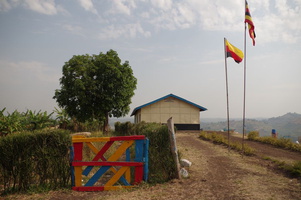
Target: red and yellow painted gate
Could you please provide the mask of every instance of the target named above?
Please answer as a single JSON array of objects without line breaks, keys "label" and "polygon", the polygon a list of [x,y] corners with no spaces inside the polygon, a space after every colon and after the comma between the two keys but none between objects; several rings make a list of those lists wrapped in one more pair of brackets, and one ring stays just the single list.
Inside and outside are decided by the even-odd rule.
[{"label": "red and yellow painted gate", "polygon": [[[143,181],[147,181],[148,175],[148,152],[149,140],[142,135],[138,135],[134,136],[108,137],[92,137],[88,138],[83,136],[73,136],[72,139],[73,146],[71,152],[72,189],[79,191],[94,191],[113,190],[131,187]],[[95,155],[92,160],[89,161],[83,160],[83,155],[84,145],[86,145]],[[96,144],[100,142],[102,143],[98,149]],[[110,148],[110,153],[107,153]]]}]

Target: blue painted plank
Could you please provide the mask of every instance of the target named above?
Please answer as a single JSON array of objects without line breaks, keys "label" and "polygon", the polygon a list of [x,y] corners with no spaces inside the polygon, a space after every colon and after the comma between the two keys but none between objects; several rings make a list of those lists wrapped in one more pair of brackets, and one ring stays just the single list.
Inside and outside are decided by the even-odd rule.
[{"label": "blue painted plank", "polygon": [[70,162],[71,178],[71,186],[74,187],[75,185],[75,177],[74,166],[73,168],[72,163],[74,159],[74,147],[72,146],[69,147],[70,151],[69,162]]},{"label": "blue painted plank", "polygon": [[94,167],[92,166],[88,166],[83,170],[82,174],[86,176],[88,176],[88,175],[92,169]]},{"label": "blue painted plank", "polygon": [[99,179],[111,166],[104,166],[100,168],[89,180],[85,185],[86,186],[93,186]]},{"label": "blue painted plank", "polygon": [[130,162],[130,158],[131,160],[130,155],[130,148],[131,147],[127,148],[126,153],[126,162]]},{"label": "blue painted plank", "polygon": [[[106,171],[112,167],[113,166],[102,166],[89,180],[85,185],[86,186],[93,186],[100,178]],[[130,184],[125,178],[124,176],[121,176],[119,180],[126,186],[129,186]]]},{"label": "blue painted plank", "polygon": [[144,140],[136,140],[135,143],[135,157],[134,161],[137,162],[143,162],[143,150]]}]

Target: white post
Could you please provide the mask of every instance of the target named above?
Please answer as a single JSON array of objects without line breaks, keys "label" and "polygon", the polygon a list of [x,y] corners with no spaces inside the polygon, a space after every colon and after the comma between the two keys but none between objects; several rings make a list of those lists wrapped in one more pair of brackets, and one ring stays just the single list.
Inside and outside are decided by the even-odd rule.
[{"label": "white post", "polygon": [[172,117],[167,120],[167,122],[168,130],[170,138],[171,150],[176,166],[176,175],[177,177],[175,178],[181,179],[180,170],[180,165],[178,157],[178,153],[177,149],[175,136],[174,125]]}]

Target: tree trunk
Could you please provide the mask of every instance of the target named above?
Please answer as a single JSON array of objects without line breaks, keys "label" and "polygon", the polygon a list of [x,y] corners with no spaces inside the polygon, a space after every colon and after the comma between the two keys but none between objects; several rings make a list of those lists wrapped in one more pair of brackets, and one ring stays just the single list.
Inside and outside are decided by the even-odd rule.
[{"label": "tree trunk", "polygon": [[107,111],[103,126],[103,134],[107,135],[109,131],[109,114]]}]

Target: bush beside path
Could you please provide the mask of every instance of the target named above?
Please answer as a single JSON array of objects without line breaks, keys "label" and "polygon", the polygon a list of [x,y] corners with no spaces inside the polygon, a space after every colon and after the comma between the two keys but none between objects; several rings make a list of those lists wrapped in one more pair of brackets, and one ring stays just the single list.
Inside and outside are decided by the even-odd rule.
[{"label": "bush beside path", "polygon": [[[62,191],[52,191],[46,194],[20,195],[13,195],[5,197],[5,199],[66,199],[64,200],[78,199],[82,200],[89,199],[100,200],[104,199],[113,200],[125,199],[138,200],[151,200],[160,199],[164,200],[171,199],[177,200],[186,199],[200,199],[217,200],[224,199],[255,200],[271,199],[275,200],[290,199],[301,199],[301,180],[288,177],[272,167],[270,161],[262,159],[262,155],[259,156],[243,157],[235,151],[228,151],[227,147],[213,144],[211,142],[200,140],[197,133],[177,133],[177,144],[183,158],[187,159],[193,163],[189,170],[189,178],[178,180],[173,180],[167,183],[154,185],[144,184],[133,190],[127,190],[103,192],[88,192]],[[287,151],[287,154],[291,155],[291,151]],[[291,159],[296,159],[291,156],[287,156]],[[263,145],[263,149],[267,145]],[[277,157],[277,155],[272,156]]]}]

